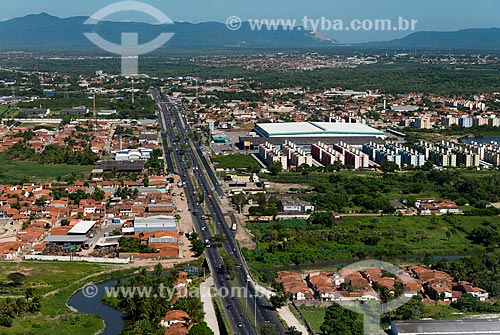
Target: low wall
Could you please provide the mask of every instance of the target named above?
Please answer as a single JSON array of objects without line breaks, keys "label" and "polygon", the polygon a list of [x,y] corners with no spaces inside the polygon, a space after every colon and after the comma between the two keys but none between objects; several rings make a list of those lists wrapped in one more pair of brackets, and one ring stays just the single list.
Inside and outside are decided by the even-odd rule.
[{"label": "low wall", "polygon": [[127,264],[130,262],[130,258],[120,259],[122,258],[105,258],[87,257],[65,256],[60,256],[38,255],[25,255],[23,259],[28,260],[53,261],[72,262],[81,262],[98,263],[121,264]]},{"label": "low wall", "polygon": [[295,306],[300,306],[304,305],[310,307],[314,307],[327,308],[333,305],[333,302],[329,301],[311,300],[294,300],[293,302]]}]

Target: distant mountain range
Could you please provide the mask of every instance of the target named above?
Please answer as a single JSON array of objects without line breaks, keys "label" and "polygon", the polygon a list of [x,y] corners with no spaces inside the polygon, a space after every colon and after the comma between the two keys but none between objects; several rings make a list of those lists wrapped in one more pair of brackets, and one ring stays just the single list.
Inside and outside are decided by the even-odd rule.
[{"label": "distant mountain range", "polygon": [[[45,13],[41,13],[0,22],[0,48],[6,49],[13,48],[34,50],[45,48],[93,47],[92,43],[84,36],[84,32],[95,32],[111,42],[119,43],[123,32],[135,32],[139,33],[141,44],[156,38],[161,32],[172,32],[176,35],[166,44],[166,48],[186,48],[193,49],[216,48],[311,48],[332,47],[341,45],[336,41],[321,34],[305,30],[296,30],[292,31],[280,29],[273,31],[265,30],[253,31],[248,23],[244,23],[240,29],[235,31],[229,30],[225,24],[213,22],[200,23],[196,24],[180,22],[170,25],[155,25],[144,23],[122,22],[101,22],[96,25],[83,25],[88,17],[75,17],[63,19]],[[390,41],[359,44],[352,44],[353,47],[376,48],[411,48],[434,49],[477,49],[500,50],[500,28],[490,28],[488,29],[469,29],[452,32],[415,32],[403,38]]]},{"label": "distant mountain range", "polygon": [[94,46],[84,35],[84,32],[96,32],[105,39],[116,43],[120,42],[122,32],[135,32],[139,34],[141,44],[156,38],[162,32],[172,32],[176,34],[165,46],[169,48],[224,48],[228,47],[267,48],[296,48],[300,47],[311,48],[335,45],[335,41],[322,35],[306,31],[287,31],[280,29],[273,31],[252,31],[248,23],[244,23],[240,29],[235,31],[229,30],[225,24],[212,22],[195,24],[189,23],[177,23],[169,25],[156,25],[144,23],[122,22],[101,22],[96,25],[83,25],[88,17],[75,17],[63,19],[43,13],[0,22],[0,48],[14,47],[21,48],[85,46]]},{"label": "distant mountain range", "polygon": [[496,50],[500,49],[500,28],[486,28],[484,29],[468,29],[451,32],[441,32],[429,31],[412,33],[404,38],[385,42],[375,42],[362,44],[363,46],[383,48],[408,48],[437,49],[441,50],[448,49],[465,49],[488,50]]}]

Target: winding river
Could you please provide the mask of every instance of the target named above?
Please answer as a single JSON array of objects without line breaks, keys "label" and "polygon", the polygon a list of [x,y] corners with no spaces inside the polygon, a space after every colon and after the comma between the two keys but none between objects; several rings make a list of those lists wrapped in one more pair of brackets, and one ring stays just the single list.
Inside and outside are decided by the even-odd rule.
[{"label": "winding river", "polygon": [[107,306],[102,303],[101,298],[106,292],[106,288],[110,288],[116,284],[117,284],[117,280],[110,280],[96,285],[98,290],[95,297],[88,297],[84,295],[83,289],[78,290],[68,301],[68,305],[76,309],[80,312],[90,314],[95,314],[104,320],[106,326],[102,334],[105,335],[119,335],[125,327],[124,316],[121,312]]}]

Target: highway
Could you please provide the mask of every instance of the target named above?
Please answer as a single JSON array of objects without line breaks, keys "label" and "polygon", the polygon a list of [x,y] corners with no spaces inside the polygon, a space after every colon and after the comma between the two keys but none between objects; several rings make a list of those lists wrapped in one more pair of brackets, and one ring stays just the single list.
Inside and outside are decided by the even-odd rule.
[{"label": "highway", "polygon": [[[188,156],[183,159],[176,136],[177,135],[173,126],[174,122],[169,109],[162,99],[158,90],[153,90],[152,94],[159,107],[159,116],[165,148],[167,165],[169,169],[180,176],[185,184],[185,193],[189,203],[189,209],[193,218],[193,224],[202,241],[211,240],[212,236],[210,230],[200,218],[207,214],[199,204],[198,196],[195,192],[196,188],[189,175],[189,170],[184,160],[189,159],[191,162],[191,166],[196,177],[199,187],[203,188],[198,165],[193,153],[189,150],[182,155]],[[255,335],[256,332],[244,308],[239,299],[228,294],[229,295],[220,298],[224,314],[231,328],[232,334],[248,334]],[[218,267],[223,264],[221,255],[218,248],[214,246],[206,248],[205,253],[210,270],[214,279],[216,290],[226,289],[230,291],[233,287],[231,281],[227,279],[226,273]],[[181,135],[183,142],[187,142],[188,138],[185,131],[177,128],[177,133]],[[173,152],[173,159],[168,153],[167,137],[172,144]]]},{"label": "highway", "polygon": [[[192,132],[182,108],[169,101],[166,104],[156,88],[152,93],[160,109],[160,122],[164,133],[162,134],[165,145],[167,137],[173,145],[173,159],[167,154],[167,165],[169,169],[181,175],[184,182],[192,213],[198,214],[193,216],[195,228],[203,240],[209,240],[212,236],[210,232],[204,224],[200,217],[208,214],[212,219],[217,232],[225,237],[226,241],[224,245],[225,251],[228,255],[234,255],[239,265],[236,278],[238,287],[247,288],[249,293],[244,301],[245,307],[239,299],[223,298],[221,300],[224,307],[230,306],[230,310],[226,307],[225,312],[234,334],[256,334],[251,322],[257,325],[268,322],[275,325],[279,334],[287,334],[277,314],[265,298],[258,295],[254,283],[250,279],[249,272],[241,254],[233,232],[228,224],[217,198],[222,199],[225,195],[209,163],[198,144],[191,140]],[[217,288],[225,287],[231,289],[232,282],[226,279],[226,275],[217,266],[222,264],[222,258],[217,247],[206,248],[206,254]],[[196,188],[189,177],[187,167],[185,163],[185,159],[189,160],[199,189],[204,195],[208,213],[205,213],[202,207],[198,205],[198,198],[195,192]],[[181,142],[187,145],[187,150],[182,157],[173,124],[175,124]],[[231,224],[237,222],[235,217],[231,215]],[[251,320],[247,314],[245,308],[251,313]]]}]

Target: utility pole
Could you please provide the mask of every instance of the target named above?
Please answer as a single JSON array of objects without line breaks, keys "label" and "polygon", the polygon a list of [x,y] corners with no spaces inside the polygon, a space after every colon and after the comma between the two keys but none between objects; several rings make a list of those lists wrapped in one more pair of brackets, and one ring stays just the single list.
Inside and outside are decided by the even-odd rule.
[{"label": "utility pole", "polygon": [[198,102],[199,99],[199,89],[198,82],[198,78],[195,78],[196,82],[196,98]]},{"label": "utility pole", "polygon": [[96,102],[96,94],[94,90],[93,103],[93,113],[95,121],[95,131],[97,132],[98,121],[97,117]]},{"label": "utility pole", "polygon": [[134,84],[134,80],[132,77],[132,104],[135,104],[135,93]]},{"label": "utility pole", "polygon": [[67,86],[68,84],[66,76],[65,79],[63,86],[64,84],[64,99],[67,99],[68,97],[68,86]]},{"label": "utility pole", "polygon": [[254,311],[255,321],[254,319],[255,323],[255,327],[257,327],[257,309],[256,311],[257,307],[257,295],[258,294],[254,295]]}]

